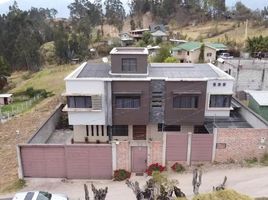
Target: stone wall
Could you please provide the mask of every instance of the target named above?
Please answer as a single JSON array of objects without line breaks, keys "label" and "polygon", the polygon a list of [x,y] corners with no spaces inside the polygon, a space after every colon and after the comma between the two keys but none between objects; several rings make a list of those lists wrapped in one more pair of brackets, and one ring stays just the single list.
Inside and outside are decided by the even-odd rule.
[{"label": "stone wall", "polygon": [[263,153],[267,150],[268,144],[268,129],[259,129],[247,128],[243,129],[241,128],[237,129],[233,129],[229,128],[230,129],[219,128],[217,131],[217,140],[215,156],[215,161],[220,162],[227,162],[232,160],[235,161],[241,161],[245,159],[255,158],[254,157],[258,158],[263,155]]},{"label": "stone wall", "polygon": [[117,169],[124,169],[129,171],[131,170],[130,163],[131,165],[130,154],[130,146],[128,141],[120,141],[119,144],[116,145],[116,153],[117,165],[116,163]]},{"label": "stone wall", "polygon": [[155,163],[156,163],[162,164],[162,157],[163,151],[162,142],[160,141],[154,141],[150,142],[150,156],[149,154],[150,159],[148,161],[148,165]]}]

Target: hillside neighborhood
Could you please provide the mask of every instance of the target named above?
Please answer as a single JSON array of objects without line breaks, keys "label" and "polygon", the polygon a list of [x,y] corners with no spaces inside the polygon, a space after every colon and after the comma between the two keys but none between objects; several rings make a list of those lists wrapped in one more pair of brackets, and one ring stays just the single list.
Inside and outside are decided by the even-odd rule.
[{"label": "hillside neighborhood", "polygon": [[126,12],[126,6],[119,0],[97,0],[93,2],[86,0],[76,0],[69,4],[70,18],[57,18],[57,10],[33,7],[29,10],[21,10],[16,1],[11,4],[7,13],[0,14],[0,200],[68,200],[84,199],[107,200],[133,199],[164,200],[182,199],[187,200],[216,200],[220,199],[263,200],[268,199],[267,175],[268,171],[268,4],[257,10],[250,9],[240,1],[230,8],[225,1],[218,0],[208,1],[173,1],[131,0],[128,5],[130,10]]}]

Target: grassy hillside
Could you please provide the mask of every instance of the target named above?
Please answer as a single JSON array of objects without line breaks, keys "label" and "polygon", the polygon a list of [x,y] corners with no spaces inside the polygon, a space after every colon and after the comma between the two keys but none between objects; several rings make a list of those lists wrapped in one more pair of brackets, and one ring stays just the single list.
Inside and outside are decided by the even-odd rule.
[{"label": "grassy hillside", "polygon": [[[226,40],[226,39],[234,41],[239,44],[242,45],[245,41],[246,36],[245,32],[246,28],[246,23],[239,23],[235,21],[222,21],[218,22],[214,21],[211,21],[204,24],[199,24],[195,26],[189,26],[181,28],[179,28],[175,26],[171,27],[171,31],[175,33],[179,33],[188,37],[185,39],[192,40],[198,40],[202,39],[206,41],[217,42],[222,42]],[[251,21],[248,25],[248,37],[252,37],[261,35],[266,36],[268,36],[268,29],[263,26],[258,25]]]}]

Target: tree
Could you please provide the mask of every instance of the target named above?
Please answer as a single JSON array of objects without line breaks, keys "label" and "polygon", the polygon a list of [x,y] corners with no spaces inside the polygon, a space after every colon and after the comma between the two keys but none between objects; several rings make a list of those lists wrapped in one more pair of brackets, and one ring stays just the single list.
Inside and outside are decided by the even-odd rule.
[{"label": "tree", "polygon": [[153,58],[153,62],[164,62],[165,60],[166,59],[171,56],[171,54],[169,48],[165,46],[164,46],[162,47],[161,47],[159,51],[155,57]]},{"label": "tree", "polygon": [[237,19],[242,21],[243,20],[250,19],[252,15],[252,13],[250,9],[248,8],[243,4],[241,3],[243,2],[238,1],[235,5],[235,15]]},{"label": "tree", "polygon": [[152,36],[150,32],[148,31],[147,31],[143,33],[143,35],[142,39],[146,45],[148,45],[152,43],[153,43]]},{"label": "tree", "polygon": [[131,30],[135,30],[136,28],[135,22],[133,18],[132,16],[130,22]]},{"label": "tree", "polygon": [[11,75],[9,73],[9,69],[8,65],[2,56],[0,56],[0,89],[1,91],[6,84],[7,84],[7,80],[6,76],[7,76]]},{"label": "tree", "polygon": [[59,60],[58,61],[60,64],[65,63],[67,63],[69,58],[68,38],[68,34],[66,32],[62,23],[60,23],[56,29],[55,34],[55,48],[56,54]]},{"label": "tree", "polygon": [[116,26],[119,31],[121,31],[122,30],[125,17],[125,11],[122,2],[119,0],[105,0],[104,4],[105,6],[106,14],[105,14],[108,24]]},{"label": "tree", "polygon": [[202,44],[200,50],[199,59],[199,63],[204,63],[204,52],[205,46],[206,45]]}]

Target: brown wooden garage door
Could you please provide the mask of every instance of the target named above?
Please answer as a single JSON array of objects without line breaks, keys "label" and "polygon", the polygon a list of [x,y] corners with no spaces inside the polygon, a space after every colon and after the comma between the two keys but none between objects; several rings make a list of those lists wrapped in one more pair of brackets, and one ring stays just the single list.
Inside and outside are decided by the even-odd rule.
[{"label": "brown wooden garage door", "polygon": [[167,134],[166,143],[166,160],[169,161],[186,161],[187,159],[187,154],[188,138],[188,134]]},{"label": "brown wooden garage door", "polygon": [[34,146],[36,147],[29,146],[31,147],[25,147],[21,148],[21,156],[23,173],[25,177],[31,177],[52,178],[58,178],[65,177],[65,167],[64,148],[60,147],[42,147]]},{"label": "brown wooden garage door", "polygon": [[20,148],[21,150],[21,156],[22,168],[24,177],[57,178],[89,179],[112,179],[112,150],[111,145],[68,145],[64,146],[62,145],[57,146],[53,145],[28,145],[30,146],[24,145]]}]

